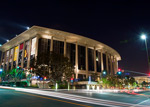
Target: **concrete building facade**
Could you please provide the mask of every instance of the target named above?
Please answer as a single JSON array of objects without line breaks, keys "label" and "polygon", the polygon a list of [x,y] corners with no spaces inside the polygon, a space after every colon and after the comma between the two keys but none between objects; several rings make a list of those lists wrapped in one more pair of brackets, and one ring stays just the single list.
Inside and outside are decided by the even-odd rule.
[{"label": "concrete building facade", "polygon": [[0,65],[5,71],[9,70],[18,66],[20,66],[23,68],[29,69],[30,67],[30,61],[35,57],[41,52],[48,52],[52,51],[59,54],[64,54],[64,56],[68,57],[75,68],[75,78],[78,79],[82,79],[86,78],[93,73],[95,73],[100,74],[103,70],[107,71],[107,73],[112,75],[117,73],[118,67],[118,61],[121,60],[119,53],[110,47],[102,43],[95,40],[78,35],[58,30],[51,29],[37,26],[34,26],[27,30],[11,40],[0,47],[0,49],[2,52]]}]

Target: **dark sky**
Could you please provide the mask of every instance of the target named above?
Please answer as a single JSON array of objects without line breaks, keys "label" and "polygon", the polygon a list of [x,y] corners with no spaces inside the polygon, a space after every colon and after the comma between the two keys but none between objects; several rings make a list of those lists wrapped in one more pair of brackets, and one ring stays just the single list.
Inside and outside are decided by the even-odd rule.
[{"label": "dark sky", "polygon": [[149,37],[150,39],[150,6],[148,1],[140,0],[88,0],[46,0],[34,0],[36,1],[30,0],[4,0],[0,2],[0,43],[2,44],[6,42],[6,40],[15,37],[15,35],[20,33],[26,30],[25,26],[30,26],[37,25],[45,27],[52,28],[69,32],[85,36],[99,41],[113,48],[119,52],[122,58],[122,59],[119,63],[119,67],[123,69],[136,71],[139,72],[148,72],[148,67],[145,46],[144,41],[140,39],[140,36],[143,32],[149,36],[148,40],[148,48],[150,44]]}]

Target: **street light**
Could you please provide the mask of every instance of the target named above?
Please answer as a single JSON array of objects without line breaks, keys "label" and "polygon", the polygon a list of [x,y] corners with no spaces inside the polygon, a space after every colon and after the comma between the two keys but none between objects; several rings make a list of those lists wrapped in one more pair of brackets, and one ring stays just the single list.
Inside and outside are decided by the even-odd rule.
[{"label": "street light", "polygon": [[26,27],[27,30],[31,28],[30,27]]},{"label": "street light", "polygon": [[146,40],[146,35],[144,33],[142,36],[141,34],[141,39]]},{"label": "street light", "polygon": [[0,73],[3,72],[3,69],[0,68]]},{"label": "street light", "polygon": [[148,69],[149,71],[148,72],[150,73],[150,63],[148,51],[147,44],[147,39],[146,41],[147,38],[145,34],[142,34],[141,37],[141,39],[145,40],[145,44],[146,50],[148,61]]}]

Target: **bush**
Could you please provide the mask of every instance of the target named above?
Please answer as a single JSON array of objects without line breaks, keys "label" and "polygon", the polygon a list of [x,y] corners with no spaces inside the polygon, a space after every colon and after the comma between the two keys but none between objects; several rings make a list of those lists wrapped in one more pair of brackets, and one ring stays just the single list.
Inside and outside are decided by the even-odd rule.
[{"label": "bush", "polygon": [[32,85],[29,87],[35,88],[39,88],[37,84],[36,85]]},{"label": "bush", "polygon": [[[68,87],[68,83],[67,82],[61,83],[59,82],[57,83],[58,89],[67,89]],[[56,89],[55,85],[57,84],[51,86],[50,85],[51,89]]]}]

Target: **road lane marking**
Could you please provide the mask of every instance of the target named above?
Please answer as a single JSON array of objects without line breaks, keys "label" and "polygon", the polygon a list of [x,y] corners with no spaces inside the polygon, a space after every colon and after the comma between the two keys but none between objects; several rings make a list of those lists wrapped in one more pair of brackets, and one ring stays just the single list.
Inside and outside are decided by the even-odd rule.
[{"label": "road lane marking", "polygon": [[[139,103],[134,106],[129,106],[131,107],[135,107],[139,105],[148,101],[150,100],[148,99],[146,100],[145,100]],[[144,105],[142,106],[147,107],[148,107],[150,106]]]},{"label": "road lane marking", "polygon": [[148,101],[150,100],[148,99],[146,100],[145,100],[137,104],[139,105]]},{"label": "road lane marking", "polygon": [[93,106],[89,106],[81,104],[71,102],[57,99],[46,97],[37,95],[24,93],[20,92],[14,92],[17,93],[24,94],[37,97],[47,99],[53,100],[57,101],[71,104],[85,107],[91,107]]}]

